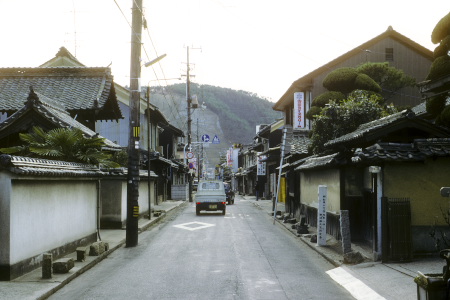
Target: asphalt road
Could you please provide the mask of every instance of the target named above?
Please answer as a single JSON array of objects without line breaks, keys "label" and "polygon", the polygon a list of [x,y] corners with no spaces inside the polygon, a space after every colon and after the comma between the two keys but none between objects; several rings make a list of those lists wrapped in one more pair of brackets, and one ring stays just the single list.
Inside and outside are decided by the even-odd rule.
[{"label": "asphalt road", "polygon": [[191,203],[184,209],[165,219],[163,223],[139,235],[138,247],[117,249],[106,259],[70,283],[53,295],[49,299],[275,299],[353,299],[347,291],[325,273],[334,267],[281,226],[273,223],[267,213],[236,195],[235,205],[228,205],[225,217],[221,213],[205,212],[200,216],[195,215],[195,204]]}]

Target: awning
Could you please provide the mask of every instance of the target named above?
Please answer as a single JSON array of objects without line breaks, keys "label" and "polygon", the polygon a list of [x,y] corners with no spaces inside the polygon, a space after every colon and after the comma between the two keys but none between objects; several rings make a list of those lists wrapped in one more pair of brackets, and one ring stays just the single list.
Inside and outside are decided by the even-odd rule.
[{"label": "awning", "polygon": [[270,133],[271,132],[273,132],[278,129],[282,128],[285,124],[285,123],[284,119],[282,119],[278,121],[271,125]]},{"label": "awning", "polygon": [[[285,163],[287,164],[282,165],[282,169],[283,169],[290,166],[290,163]],[[281,167],[277,167],[276,170],[279,170],[280,168]]]},{"label": "awning", "polygon": [[170,160],[159,156],[156,158],[151,158],[152,163],[153,162],[156,161],[161,162],[170,166],[174,168],[178,168],[179,166]]}]

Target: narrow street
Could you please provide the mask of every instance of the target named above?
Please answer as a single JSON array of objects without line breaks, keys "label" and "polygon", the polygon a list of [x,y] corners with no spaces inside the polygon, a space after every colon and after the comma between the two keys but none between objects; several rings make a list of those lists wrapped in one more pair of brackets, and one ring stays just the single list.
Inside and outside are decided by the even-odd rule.
[{"label": "narrow street", "polygon": [[334,268],[325,259],[296,239],[284,229],[273,224],[267,213],[259,209],[250,201],[245,201],[241,196],[236,196],[235,204],[227,206],[226,216],[214,212],[204,213],[200,216],[195,216],[195,204],[191,203],[182,210],[150,230],[140,234],[138,247],[132,248],[120,248],[106,259],[73,281],[48,299],[124,299],[128,298],[141,299],[353,299],[348,292],[334,281],[326,272]]}]

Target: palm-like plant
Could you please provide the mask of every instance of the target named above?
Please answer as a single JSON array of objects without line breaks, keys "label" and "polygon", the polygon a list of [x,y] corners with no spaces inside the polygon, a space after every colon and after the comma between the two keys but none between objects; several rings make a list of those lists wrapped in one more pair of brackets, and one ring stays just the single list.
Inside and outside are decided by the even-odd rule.
[{"label": "palm-like plant", "polygon": [[105,145],[104,138],[94,137],[87,138],[80,129],[74,128],[56,128],[47,132],[39,127],[33,127],[32,133],[23,133],[19,135],[20,139],[24,142],[24,145],[16,146],[8,148],[1,148],[0,151],[9,154],[16,154],[42,158],[46,158],[97,165],[108,167],[118,167],[117,163],[111,161],[112,155],[101,150]]}]

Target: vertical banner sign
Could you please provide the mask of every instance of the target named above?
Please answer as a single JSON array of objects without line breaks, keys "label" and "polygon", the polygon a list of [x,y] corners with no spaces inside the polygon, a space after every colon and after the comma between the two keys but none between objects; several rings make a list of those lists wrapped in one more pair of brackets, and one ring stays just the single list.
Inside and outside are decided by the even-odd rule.
[{"label": "vertical banner sign", "polygon": [[326,223],[327,217],[326,213],[327,203],[327,186],[323,185],[319,185],[318,188],[318,201],[319,205],[318,205],[317,228],[317,246],[326,246],[326,240],[327,236],[326,229]]},{"label": "vertical banner sign", "polygon": [[305,115],[304,108],[304,92],[297,92],[295,93],[294,94],[294,114],[293,127],[294,129],[299,128],[304,128],[305,126],[305,120],[304,113]]},{"label": "vertical banner sign", "polygon": [[260,155],[260,153],[257,153],[257,175],[260,176],[266,175],[266,162],[261,160],[266,159],[266,155]]},{"label": "vertical banner sign", "polygon": [[231,148],[227,150],[227,166],[232,167],[233,165],[233,148]]}]

